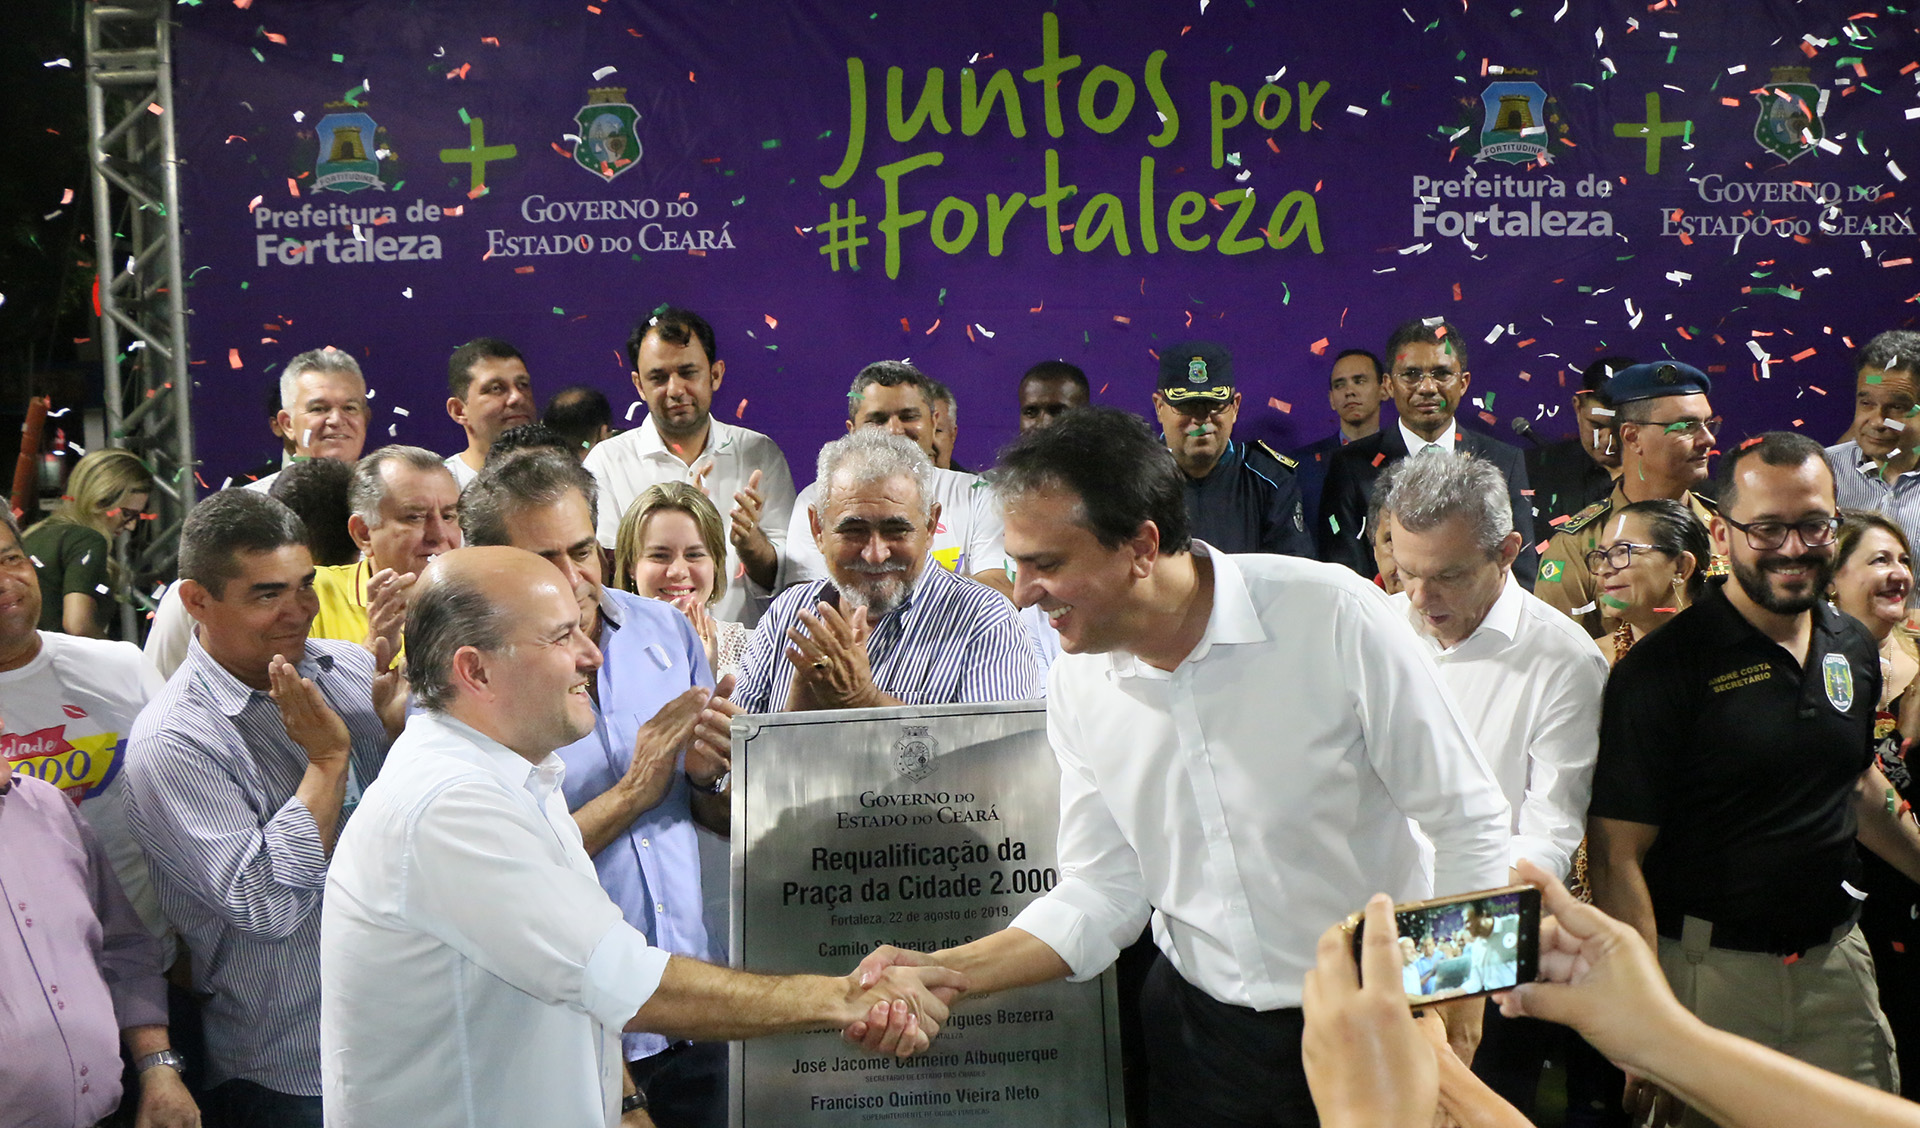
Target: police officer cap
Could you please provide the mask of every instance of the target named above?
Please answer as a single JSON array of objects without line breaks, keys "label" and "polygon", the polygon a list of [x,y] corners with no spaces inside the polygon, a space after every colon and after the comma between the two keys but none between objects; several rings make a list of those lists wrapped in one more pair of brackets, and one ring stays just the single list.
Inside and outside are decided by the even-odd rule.
[{"label": "police officer cap", "polygon": [[1712,381],[1704,372],[1687,364],[1671,361],[1659,361],[1634,365],[1617,372],[1604,386],[1602,394],[1615,405],[1646,399],[1710,393]]},{"label": "police officer cap", "polygon": [[1160,360],[1158,388],[1168,403],[1176,408],[1188,406],[1211,406],[1228,402],[1233,395],[1233,381],[1230,355],[1224,348],[1212,342],[1195,340],[1180,343],[1163,351]]}]

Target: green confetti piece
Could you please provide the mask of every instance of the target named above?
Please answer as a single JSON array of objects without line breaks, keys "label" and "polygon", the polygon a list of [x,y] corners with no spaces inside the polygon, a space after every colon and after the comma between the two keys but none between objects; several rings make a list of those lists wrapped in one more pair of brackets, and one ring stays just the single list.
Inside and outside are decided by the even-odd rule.
[{"label": "green confetti piece", "polygon": [[197,268],[188,275],[188,278],[191,279],[199,273],[206,270],[210,269],[210,265],[204,265]]},{"label": "green confetti piece", "polygon": [[1383,106],[1391,106],[1391,91],[1383,92],[1379,103]]},{"label": "green confetti piece", "polygon": [[1456,52],[1456,61],[1464,61],[1467,56],[1467,52],[1463,49]]},{"label": "green confetti piece", "polygon": [[[1865,382],[1870,385],[1877,385],[1881,383],[1883,379],[1882,375],[1878,373],[1869,373],[1864,375]],[[1920,407],[1920,405],[1915,406]]]},{"label": "green confetti piece", "polygon": [[352,106],[359,106],[360,104],[358,96],[366,92],[366,87],[363,85],[359,85],[348,91],[343,97],[345,101]]},{"label": "green confetti piece", "polygon": [[938,297],[937,304],[943,307],[945,299],[948,293],[948,289],[944,287],[940,289]]},{"label": "green confetti piece", "polygon": [[778,138],[763,140],[760,146],[765,150],[777,149],[782,145]]},{"label": "green confetti piece", "polygon": [[1664,427],[1664,432],[1668,434],[1674,434],[1690,429],[1691,421],[1685,420],[1681,420],[1669,424]]},{"label": "green confetti piece", "polygon": [[1623,262],[1628,261],[1635,257],[1632,253],[1627,255],[1616,256],[1616,262]]},{"label": "green confetti piece", "polygon": [[746,196],[741,197],[731,201],[732,206],[739,206],[745,203]]},{"label": "green confetti piece", "polygon": [[464,106],[459,109],[458,113],[463,124],[471,125],[471,118],[467,109]]},{"label": "green confetti piece", "polygon": [[563,308],[555,306],[557,307],[552,307],[552,312],[556,315],[560,315],[564,316],[565,312]]},{"label": "green confetti piece", "polygon": [[1674,62],[1677,52],[1677,44],[1669,45],[1669,49],[1667,54],[1666,63],[1670,65]]},{"label": "green confetti piece", "polygon": [[1864,56],[1853,56],[1841,57],[1834,60],[1834,66],[1841,67],[1857,64],[1864,65]]},{"label": "green confetti piece", "polygon": [[1590,91],[1594,89],[1593,85],[1581,82],[1577,82],[1571,85],[1577,88],[1588,90]]},{"label": "green confetti piece", "polygon": [[779,346],[776,344],[768,344],[763,346],[767,351],[778,351]]},{"label": "green confetti piece", "polygon": [[1599,601],[1607,606],[1617,610],[1626,610],[1630,606],[1625,602],[1608,594],[1603,593],[1598,596]]},{"label": "green confetti piece", "polygon": [[819,134],[816,140],[822,140],[831,138],[833,134],[833,130],[826,130]]},{"label": "green confetti piece", "polygon": [[256,48],[250,48],[251,54],[255,57],[257,61],[264,63],[264,55]]},{"label": "green confetti piece", "polygon": [[1328,521],[1333,532],[1337,535],[1340,533],[1340,526],[1336,515],[1328,514]]},{"label": "green confetti piece", "polygon": [[1858,84],[1861,88],[1866,89],[1877,95],[1883,92],[1879,89],[1863,81]]},{"label": "green confetti piece", "polygon": [[243,291],[249,289],[250,285],[251,284],[247,281],[243,281],[240,283],[240,287]]},{"label": "green confetti piece", "polygon": [[1290,305],[1290,288],[1283,280],[1283,305]]},{"label": "green confetti piece", "polygon": [[392,187],[391,191],[398,191],[403,187],[406,182],[403,178],[402,180],[396,181]]},{"label": "green confetti piece", "polygon": [[1484,395],[1484,404],[1486,409],[1490,411],[1493,409],[1495,396],[1496,392],[1490,391]]},{"label": "green confetti piece", "polygon": [[637,262],[642,261],[642,256],[638,253],[630,253],[630,259]]},{"label": "green confetti piece", "polygon": [[335,53],[331,55],[331,60],[335,63],[344,63],[344,55],[339,53]]}]

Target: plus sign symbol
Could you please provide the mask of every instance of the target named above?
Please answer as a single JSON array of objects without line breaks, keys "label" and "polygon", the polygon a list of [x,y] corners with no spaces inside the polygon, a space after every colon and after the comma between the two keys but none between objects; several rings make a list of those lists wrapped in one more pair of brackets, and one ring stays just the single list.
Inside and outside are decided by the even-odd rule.
[{"label": "plus sign symbol", "polygon": [[[485,170],[488,162],[509,160],[517,157],[517,148],[513,144],[487,145],[484,139],[484,123],[480,117],[471,117],[467,119],[470,141],[468,148],[449,148],[440,150],[440,159],[443,163],[454,164],[464,163],[470,166],[470,196],[478,196],[486,193]],[[464,109],[461,116],[466,116]]]},{"label": "plus sign symbol", "polygon": [[1613,133],[1617,138],[1640,140],[1646,144],[1645,171],[1649,174],[1657,174],[1660,170],[1663,142],[1667,137],[1680,136],[1685,141],[1690,134],[1693,123],[1689,120],[1662,122],[1660,96],[1659,92],[1650,92],[1645,95],[1646,120],[1638,123],[1620,122],[1613,125]]}]

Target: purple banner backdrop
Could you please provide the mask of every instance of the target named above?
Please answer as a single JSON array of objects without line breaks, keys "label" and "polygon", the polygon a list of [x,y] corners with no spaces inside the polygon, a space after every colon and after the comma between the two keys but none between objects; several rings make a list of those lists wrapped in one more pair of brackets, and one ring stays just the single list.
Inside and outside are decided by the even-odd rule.
[{"label": "purple banner backdrop", "polygon": [[260,404],[282,362],[328,342],[358,355],[376,392],[370,446],[393,438],[451,452],[463,441],[443,410],[446,354],[478,334],[512,339],[528,356],[540,397],[576,380],[600,385],[623,413],[634,400],[622,347],[634,319],[664,301],[703,311],[716,326],[728,372],[714,412],[774,435],[805,482],[814,451],[843,428],[845,385],[865,361],[906,356],[958,392],[960,461],[980,467],[1016,428],[1016,377],[1035,360],[1062,356],[1087,368],[1099,400],[1147,412],[1159,348],[1190,335],[1217,339],[1235,352],[1244,431],[1287,447],[1331,432],[1324,375],[1339,348],[1378,347],[1401,318],[1448,316],[1471,347],[1474,401],[1461,418],[1504,435],[1517,414],[1551,436],[1571,433],[1565,390],[1601,351],[1680,358],[1712,371],[1732,435],[1793,424],[1830,443],[1848,426],[1851,346],[1912,319],[1919,275],[1908,172],[1918,170],[1914,17],[1864,0],[1714,4],[1424,0],[1309,5],[1233,0],[1168,3],[637,2],[213,0],[176,11],[178,95],[200,459],[211,486],[275,451]]}]

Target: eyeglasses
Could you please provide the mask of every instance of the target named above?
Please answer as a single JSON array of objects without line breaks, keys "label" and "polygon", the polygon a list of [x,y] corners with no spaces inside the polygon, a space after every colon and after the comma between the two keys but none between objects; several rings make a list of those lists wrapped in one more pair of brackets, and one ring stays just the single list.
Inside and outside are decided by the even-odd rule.
[{"label": "eyeglasses", "polygon": [[1623,570],[1631,565],[1634,553],[1657,552],[1669,552],[1655,545],[1620,542],[1609,548],[1595,549],[1585,554],[1585,562],[1590,572],[1597,572],[1604,566],[1616,571]]},{"label": "eyeglasses", "polygon": [[1721,430],[1724,420],[1719,416],[1713,416],[1704,420],[1692,419],[1682,419],[1666,422],[1648,421],[1645,426],[1662,428],[1665,433],[1678,436],[1690,441],[1704,431],[1710,439]]},{"label": "eyeglasses", "polygon": [[1392,373],[1393,379],[1406,387],[1415,388],[1430,379],[1440,384],[1445,384],[1460,377],[1458,371],[1444,367],[1436,367],[1428,370],[1412,369],[1399,370]]},{"label": "eyeglasses", "polygon": [[1721,518],[1730,526],[1742,532],[1753,549],[1760,551],[1774,551],[1783,546],[1789,533],[1796,533],[1806,548],[1819,548],[1833,544],[1841,520],[1837,517],[1810,518],[1797,522],[1760,521],[1749,524],[1742,523],[1722,514]]}]

